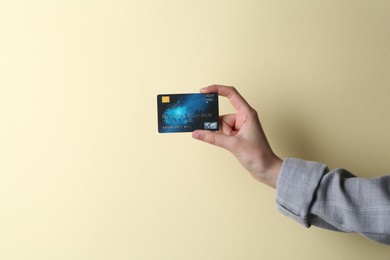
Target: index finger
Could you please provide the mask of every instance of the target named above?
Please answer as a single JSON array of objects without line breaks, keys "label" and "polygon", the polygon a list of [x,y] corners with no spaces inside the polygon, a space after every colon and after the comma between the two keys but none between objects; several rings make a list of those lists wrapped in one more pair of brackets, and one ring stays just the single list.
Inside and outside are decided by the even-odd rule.
[{"label": "index finger", "polygon": [[221,96],[227,97],[233,106],[237,111],[242,110],[246,110],[247,112],[251,108],[247,101],[244,99],[236,89],[236,88],[230,86],[216,85],[211,85],[200,90],[201,93],[210,93],[214,92]]}]

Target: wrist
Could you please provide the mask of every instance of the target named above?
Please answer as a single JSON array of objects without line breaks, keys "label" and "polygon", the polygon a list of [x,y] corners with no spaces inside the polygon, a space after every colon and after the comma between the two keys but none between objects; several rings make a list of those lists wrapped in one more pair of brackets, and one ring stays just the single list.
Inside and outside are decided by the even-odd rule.
[{"label": "wrist", "polygon": [[282,167],[283,162],[284,161],[274,154],[270,155],[272,156],[268,156],[262,160],[262,166],[252,171],[250,171],[253,177],[257,180],[273,188],[276,188],[276,183]]}]

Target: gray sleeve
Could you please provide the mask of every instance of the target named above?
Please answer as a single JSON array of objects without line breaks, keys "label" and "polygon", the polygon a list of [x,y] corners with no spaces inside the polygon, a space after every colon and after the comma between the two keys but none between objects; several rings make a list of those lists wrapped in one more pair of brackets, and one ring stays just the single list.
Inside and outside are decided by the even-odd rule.
[{"label": "gray sleeve", "polygon": [[331,230],[347,232],[356,232],[378,242],[390,245],[390,176],[386,176],[370,179],[359,178],[344,169],[336,169],[330,172],[327,166],[321,163],[306,161],[298,159],[286,158],[283,163],[282,169],[277,181],[276,192],[276,201],[278,209],[284,214],[307,227],[312,225]]}]

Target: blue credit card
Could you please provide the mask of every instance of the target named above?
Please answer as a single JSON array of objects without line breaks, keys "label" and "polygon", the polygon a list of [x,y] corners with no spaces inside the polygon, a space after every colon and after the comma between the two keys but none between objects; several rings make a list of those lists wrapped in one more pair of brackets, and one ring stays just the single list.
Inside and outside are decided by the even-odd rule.
[{"label": "blue credit card", "polygon": [[159,133],[190,132],[199,129],[218,131],[219,129],[219,117],[218,94],[214,93],[202,94],[204,93],[196,93],[194,94],[163,94],[157,96],[158,118],[158,129]]}]

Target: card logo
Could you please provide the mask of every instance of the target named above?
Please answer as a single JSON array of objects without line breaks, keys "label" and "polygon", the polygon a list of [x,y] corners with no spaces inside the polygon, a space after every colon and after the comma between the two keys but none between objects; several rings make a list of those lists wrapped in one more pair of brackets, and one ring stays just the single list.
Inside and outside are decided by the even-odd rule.
[{"label": "card logo", "polygon": [[204,122],[204,129],[207,130],[214,130],[218,129],[218,123],[216,122]]}]

